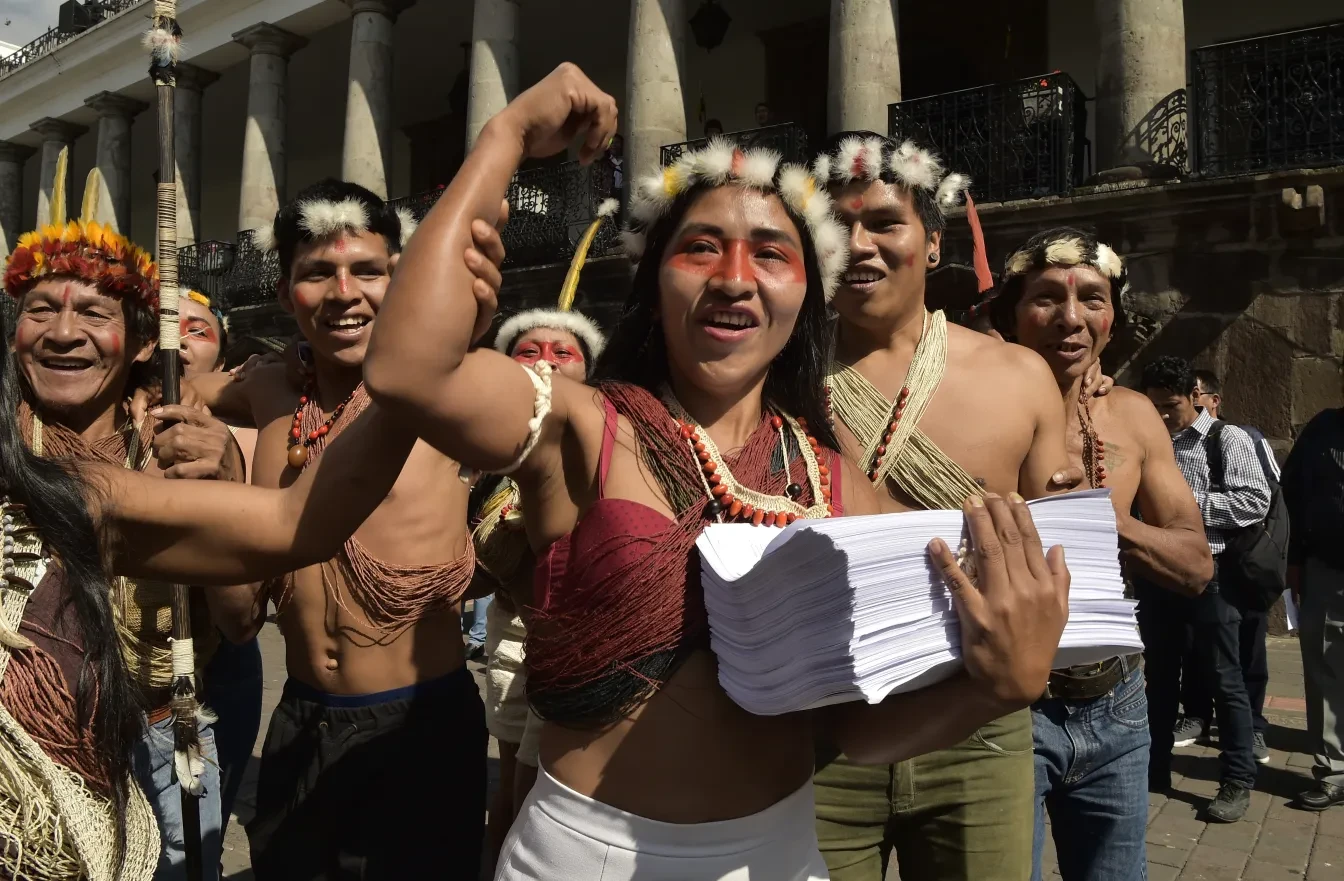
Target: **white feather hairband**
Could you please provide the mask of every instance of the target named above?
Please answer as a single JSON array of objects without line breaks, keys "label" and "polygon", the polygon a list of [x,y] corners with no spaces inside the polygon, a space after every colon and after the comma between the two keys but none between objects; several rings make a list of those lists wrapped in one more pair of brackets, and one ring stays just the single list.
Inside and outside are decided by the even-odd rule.
[{"label": "white feather hairband", "polygon": [[969,177],[958,173],[945,174],[938,156],[908,140],[893,147],[881,138],[852,136],[843,140],[833,153],[823,153],[814,160],[813,172],[817,179],[829,183],[846,184],[856,180],[877,181],[889,174],[908,189],[921,189],[933,194],[937,204],[944,213],[957,205],[970,184]]},{"label": "white feather hairband", "polygon": [[781,162],[780,154],[770,150],[757,148],[743,149],[724,139],[715,138],[703,149],[687,152],[657,174],[646,176],[637,182],[632,194],[631,215],[636,227],[621,233],[626,251],[632,261],[638,262],[644,254],[647,231],[668,212],[681,194],[698,185],[720,186],[730,183],[737,183],[768,193],[776,193],[795,214],[803,218],[813,245],[826,300],[833,296],[848,260],[847,236],[844,229],[833,217],[830,197],[804,166]]},{"label": "white feather hairband", "polygon": [[[299,228],[314,239],[320,239],[344,231],[368,231],[370,220],[365,205],[357,199],[348,198],[338,201],[318,199],[304,201],[297,207]],[[405,207],[399,207],[395,210],[399,223],[399,246],[404,248],[418,226],[413,214]],[[255,229],[253,241],[255,247],[266,252],[278,250],[273,224]]]}]

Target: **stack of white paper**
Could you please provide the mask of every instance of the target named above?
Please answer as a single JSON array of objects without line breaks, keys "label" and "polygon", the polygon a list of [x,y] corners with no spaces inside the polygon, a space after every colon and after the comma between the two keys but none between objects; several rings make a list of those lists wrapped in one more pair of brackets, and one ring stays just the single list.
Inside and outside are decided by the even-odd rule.
[{"label": "stack of white paper", "polygon": [[[710,525],[697,541],[703,564],[702,579],[720,682],[734,701],[755,714],[772,715],[854,700],[879,701],[890,693],[912,690],[950,676],[961,666],[959,622],[949,593],[926,551],[930,540],[939,536],[954,550],[963,542],[964,517],[960,511],[918,511],[908,513],[798,521],[782,531],[740,524]],[[1134,618],[1134,603],[1124,597],[1114,514],[1107,490],[1093,490],[1029,502],[1044,548],[1063,544],[1071,577],[1070,614],[1055,661],[1056,667],[1095,662],[1142,649]]]}]

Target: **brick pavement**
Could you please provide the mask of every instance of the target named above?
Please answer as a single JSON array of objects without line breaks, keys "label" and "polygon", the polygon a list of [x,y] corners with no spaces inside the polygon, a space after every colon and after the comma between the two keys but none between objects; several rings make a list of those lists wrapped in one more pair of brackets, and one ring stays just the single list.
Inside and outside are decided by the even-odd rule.
[{"label": "brick pavement", "polygon": [[[1175,791],[1171,797],[1150,796],[1150,819],[1148,835],[1149,879],[1162,881],[1344,881],[1344,808],[1336,808],[1319,815],[1290,808],[1289,803],[1310,777],[1311,758],[1306,742],[1300,657],[1295,639],[1271,639],[1269,646],[1271,677],[1266,710],[1271,726],[1267,739],[1272,761],[1262,769],[1246,820],[1232,825],[1206,824],[1198,817],[1217,788],[1218,761],[1216,747],[1200,746],[1179,750],[1174,766]],[[263,734],[284,682],[283,642],[274,626],[267,626],[261,638],[265,669]],[[235,819],[225,837],[224,867],[227,881],[251,881],[246,836]],[[244,820],[250,815],[260,738],[235,811]],[[1044,862],[1046,878],[1058,878],[1053,844],[1048,844]],[[898,869],[894,866],[888,881],[899,881]],[[491,758],[498,757],[492,740]]]}]

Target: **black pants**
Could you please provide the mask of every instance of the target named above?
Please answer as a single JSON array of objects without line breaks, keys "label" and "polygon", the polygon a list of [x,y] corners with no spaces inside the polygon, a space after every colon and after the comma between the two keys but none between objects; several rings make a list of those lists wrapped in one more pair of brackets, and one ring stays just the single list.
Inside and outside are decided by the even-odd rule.
[{"label": "black pants", "polygon": [[477,878],[484,833],[487,736],[482,702],[472,675],[464,668],[445,677],[405,689],[362,698],[323,695],[291,679],[273,715],[263,749],[258,782],[256,815],[247,827],[257,881],[406,881],[423,878]]},{"label": "black pants", "polygon": [[[1268,613],[1247,610],[1241,612],[1242,618],[1239,628],[1239,649],[1240,665],[1250,704],[1254,730],[1264,735],[1269,728],[1263,710],[1269,676],[1266,645]],[[1199,675],[1194,653],[1193,632],[1192,628],[1188,634],[1187,651],[1183,660],[1181,699],[1184,715],[1200,720],[1207,724],[1213,720],[1213,702],[1209,688]]]},{"label": "black pants", "polygon": [[1150,784],[1160,787],[1168,786],[1181,687],[1181,671],[1188,626],[1191,630],[1195,663],[1211,690],[1220,732],[1221,781],[1253,786],[1256,777],[1250,704],[1241,670],[1239,644],[1241,612],[1218,591],[1216,581],[1198,598],[1181,597],[1152,585],[1140,585],[1138,618],[1145,649],[1150,726],[1152,739],[1149,770]]}]

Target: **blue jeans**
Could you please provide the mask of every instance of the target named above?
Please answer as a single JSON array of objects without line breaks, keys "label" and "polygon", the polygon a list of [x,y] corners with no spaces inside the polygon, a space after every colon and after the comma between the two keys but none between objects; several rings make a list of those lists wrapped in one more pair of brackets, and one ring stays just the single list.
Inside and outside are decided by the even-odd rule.
[{"label": "blue jeans", "polygon": [[236,645],[221,637],[220,645],[204,670],[204,704],[219,717],[212,727],[219,758],[221,813],[226,828],[244,774],[258,737],[262,716],[263,671],[261,654],[258,642],[255,638],[242,645]]},{"label": "blue jeans", "polygon": [[[159,828],[163,848],[153,881],[185,881],[187,875],[181,795],[173,770],[173,741],[172,718],[149,727],[134,748],[132,766],[137,779],[152,806]],[[202,843],[202,881],[214,881],[218,878],[222,846],[222,819],[220,809],[220,787],[218,763],[213,734],[209,725],[200,722],[198,728],[205,764],[203,777],[204,795],[198,800]]]},{"label": "blue jeans", "polygon": [[1042,878],[1041,860],[1045,834],[1045,811],[1049,811],[1063,881],[1143,881],[1147,878],[1145,839],[1148,803],[1147,775],[1150,745],[1143,668],[1136,665],[1107,695],[1089,700],[1041,699],[1032,706],[1036,788],[1033,881]]},{"label": "blue jeans", "polygon": [[[484,646],[486,642],[486,629],[487,611],[493,599],[492,594],[474,600],[471,623],[467,632],[469,645],[473,647]],[[467,625],[464,617],[464,627]]]}]

